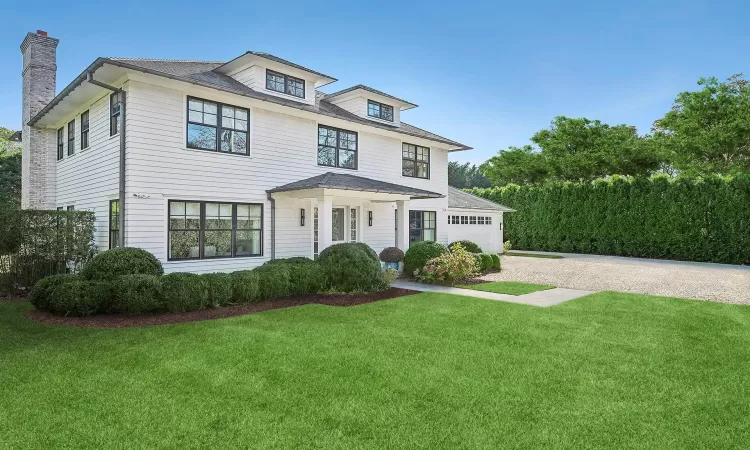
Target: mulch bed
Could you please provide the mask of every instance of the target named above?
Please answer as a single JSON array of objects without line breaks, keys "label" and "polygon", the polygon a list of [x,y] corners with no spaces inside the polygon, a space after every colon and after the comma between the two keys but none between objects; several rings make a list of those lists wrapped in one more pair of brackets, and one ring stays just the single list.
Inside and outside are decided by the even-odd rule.
[{"label": "mulch bed", "polygon": [[183,313],[161,313],[145,315],[125,315],[119,314],[82,317],[67,317],[59,316],[46,312],[34,310],[25,312],[25,316],[42,323],[49,324],[99,328],[117,328],[150,326],[200,321],[217,319],[310,304],[322,304],[332,306],[354,306],[419,293],[413,290],[396,288],[390,288],[384,291],[362,294],[318,294],[281,298],[269,301],[208,309]]}]

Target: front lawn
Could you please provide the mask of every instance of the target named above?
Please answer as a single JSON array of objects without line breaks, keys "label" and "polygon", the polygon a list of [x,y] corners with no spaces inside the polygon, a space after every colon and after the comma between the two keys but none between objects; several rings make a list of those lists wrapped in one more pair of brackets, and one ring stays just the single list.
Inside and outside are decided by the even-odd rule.
[{"label": "front lawn", "polygon": [[499,282],[493,282],[477,284],[463,285],[458,285],[458,287],[475,290],[504,294],[515,295],[521,295],[543,290],[555,288],[555,286],[551,285],[527,283],[507,281],[503,281]]},{"label": "front lawn", "polygon": [[457,296],[426,293],[352,307],[310,305],[218,320],[147,328],[109,329],[75,328],[34,323],[22,315],[31,306],[24,302],[0,302],[0,448],[571,448],[740,448],[750,442],[750,307],[615,293],[599,293],[547,309]]}]

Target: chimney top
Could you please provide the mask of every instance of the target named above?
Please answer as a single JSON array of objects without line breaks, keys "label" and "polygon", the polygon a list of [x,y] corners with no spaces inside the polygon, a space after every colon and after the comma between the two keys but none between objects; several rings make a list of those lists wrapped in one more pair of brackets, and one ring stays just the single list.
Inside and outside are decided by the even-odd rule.
[{"label": "chimney top", "polygon": [[43,37],[47,37],[48,35],[49,34],[45,31],[41,30],[37,30],[36,33],[38,35]]}]

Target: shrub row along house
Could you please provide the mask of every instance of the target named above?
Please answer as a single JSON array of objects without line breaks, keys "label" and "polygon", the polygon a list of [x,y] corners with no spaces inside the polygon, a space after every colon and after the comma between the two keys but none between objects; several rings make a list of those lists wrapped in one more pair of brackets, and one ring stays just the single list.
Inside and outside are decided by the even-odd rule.
[{"label": "shrub row along house", "polygon": [[[395,245],[405,250],[411,242],[473,240],[489,251],[502,250],[502,206],[447,187],[448,153],[471,148],[401,121],[402,112],[417,107],[413,103],[360,84],[328,95],[316,90],[337,80],[332,77],[265,53],[248,52],[228,61],[198,61],[114,58],[98,58],[56,96],[56,40],[42,31],[28,34],[21,47],[23,58],[23,165],[22,204],[23,208],[92,210],[96,215],[98,248],[139,247],[155,254],[167,271],[207,272],[236,270],[260,265],[269,259],[295,256],[316,257],[324,248],[339,242],[365,242],[377,251]],[[454,223],[450,216],[491,217],[475,224]]]}]

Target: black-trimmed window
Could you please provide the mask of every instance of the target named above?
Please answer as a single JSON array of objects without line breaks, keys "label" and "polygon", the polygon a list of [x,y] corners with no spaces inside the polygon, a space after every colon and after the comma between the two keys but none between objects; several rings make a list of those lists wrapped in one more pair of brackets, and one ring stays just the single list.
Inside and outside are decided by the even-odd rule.
[{"label": "black-trimmed window", "polygon": [[67,211],[73,211],[75,210],[74,205],[68,205],[66,208]]},{"label": "black-trimmed window", "polygon": [[120,131],[120,121],[122,105],[124,97],[124,92],[115,92],[110,95],[110,136],[117,135]]},{"label": "black-trimmed window", "polygon": [[109,205],[109,249],[120,247],[119,234],[119,221],[120,215],[119,200],[110,200]]},{"label": "black-trimmed window", "polygon": [[394,111],[392,106],[383,104],[379,102],[368,100],[368,116],[384,120],[394,122]]},{"label": "black-trimmed window", "polygon": [[263,204],[170,200],[168,207],[169,231],[168,260],[204,259],[255,256],[262,256],[262,236]]},{"label": "black-trimmed window", "polygon": [[430,148],[406,143],[402,143],[402,176],[429,179],[430,159]]},{"label": "black-trimmed window", "polygon": [[485,216],[478,216],[478,224],[480,225],[484,225],[485,223]]},{"label": "black-trimmed window", "polygon": [[266,69],[266,88],[270,90],[290,95],[301,98],[305,98],[305,82],[304,80]]},{"label": "black-trimmed window", "polygon": [[320,125],[319,130],[318,155],[318,165],[351,169],[357,169],[357,158],[358,136],[356,132],[338,129],[331,127]]},{"label": "black-trimmed window", "polygon": [[425,241],[436,241],[436,211],[421,211],[409,210],[409,235],[410,243]]},{"label": "black-trimmed window", "polygon": [[474,225],[478,224],[477,223],[477,217],[475,216],[470,216],[469,219],[469,224]]},{"label": "black-trimmed window", "polygon": [[491,225],[492,224],[492,220],[491,216],[487,216],[485,220],[485,222],[487,225]]},{"label": "black-trimmed window", "polygon": [[227,153],[249,155],[248,135],[249,110],[247,109],[196,98],[189,97],[187,108],[187,147],[197,149]]},{"label": "black-trimmed window", "polygon": [[80,136],[81,150],[85,149],[89,147],[89,109],[81,114],[80,119],[81,127],[80,132]]},{"label": "black-trimmed window", "polygon": [[62,160],[64,156],[64,127],[62,127],[57,130],[57,160]]},{"label": "black-trimmed window", "polygon": [[468,224],[468,216],[460,216],[460,220],[461,224]]},{"label": "black-trimmed window", "polygon": [[67,123],[67,152],[68,156],[74,155],[75,151],[75,119]]}]

